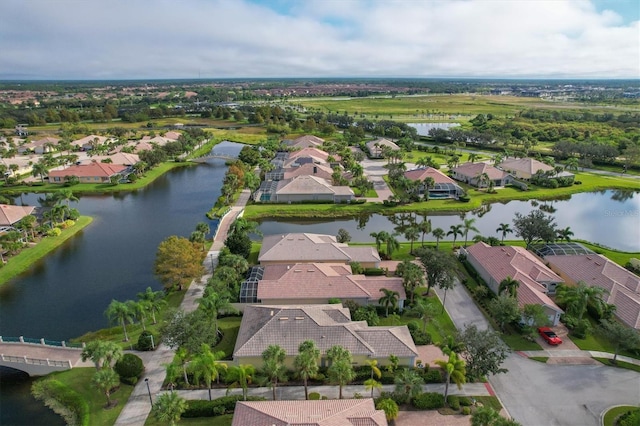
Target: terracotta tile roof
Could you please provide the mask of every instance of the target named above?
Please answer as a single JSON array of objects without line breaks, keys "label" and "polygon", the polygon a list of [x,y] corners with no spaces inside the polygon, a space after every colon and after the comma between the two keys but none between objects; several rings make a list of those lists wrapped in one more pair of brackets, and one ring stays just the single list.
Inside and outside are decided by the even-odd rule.
[{"label": "terracotta tile roof", "polygon": [[305,135],[292,140],[285,141],[285,144],[291,147],[306,148],[321,147],[324,143],[324,139],[322,139],[312,135]]},{"label": "terracotta tile roof", "polygon": [[371,141],[367,142],[366,145],[369,150],[376,150],[375,146],[377,143],[380,147],[385,146],[386,146],[392,149],[393,150],[400,150],[399,146],[393,142],[387,139],[383,138],[378,138],[378,139]]},{"label": "terracotta tile roof", "polygon": [[105,143],[110,138],[93,134],[92,134],[76,140],[75,140],[71,142],[72,145],[80,147],[93,143],[96,138],[98,139],[98,144],[100,145]]},{"label": "terracotta tile roof", "polygon": [[465,163],[453,169],[451,171],[460,175],[465,176],[471,179],[477,178],[479,176],[486,173],[491,180],[503,179],[510,174],[493,166],[485,163],[480,162],[478,163]]},{"label": "terracotta tile roof", "polygon": [[94,156],[86,159],[80,163],[83,164],[89,164],[95,160],[95,161],[99,163],[106,159],[111,159],[112,163],[110,164],[131,166],[139,162],[140,160],[138,155],[120,152],[109,155],[99,156]]},{"label": "terracotta tile roof", "polygon": [[169,131],[165,133],[164,136],[165,139],[174,140],[174,141],[179,139],[182,134],[178,132],[173,131]]},{"label": "terracotta tile roof", "polygon": [[55,145],[59,143],[60,139],[59,138],[51,137],[46,137],[33,141],[29,144],[27,144],[27,145],[32,147],[41,146],[47,143],[50,143]]},{"label": "terracotta tile roof", "polygon": [[553,167],[534,159],[530,158],[508,158],[498,165],[505,170],[511,170],[524,172],[533,175],[539,170],[546,171],[551,171],[555,169]]},{"label": "terracotta tile roof", "polygon": [[383,410],[376,410],[372,399],[342,399],[338,400],[297,401],[238,401],[234,413],[232,426],[388,426],[385,415]]},{"label": "terracotta tile roof", "polygon": [[404,177],[410,180],[415,181],[422,181],[426,178],[429,177],[433,178],[435,183],[451,183],[457,185],[455,181],[440,171],[434,168],[430,167],[425,167],[407,171],[404,173]]},{"label": "terracotta tile roof", "polygon": [[563,282],[562,278],[549,269],[542,261],[522,247],[512,246],[490,246],[483,242],[479,242],[467,248],[468,255],[475,259],[498,284],[507,277],[511,277],[521,283],[518,289],[518,301],[521,308],[526,304],[541,304],[547,306],[559,312],[563,311],[546,295],[546,289],[539,283],[558,283]]},{"label": "terracotta tile roof", "polygon": [[602,255],[592,254],[584,255],[560,255],[546,256],[545,261],[549,262],[550,266],[564,274],[576,282],[581,281],[590,286],[601,287],[607,291],[605,298],[606,302],[617,306],[616,315],[629,326],[640,329],[640,277],[611,261]]},{"label": "terracotta tile roof", "polygon": [[366,299],[376,305],[378,298],[383,297],[382,288],[398,292],[400,301],[406,299],[401,277],[367,277],[363,275],[352,275],[349,265],[326,263],[297,263],[283,268],[284,265],[268,265],[264,267],[263,279],[258,282],[257,298],[265,303],[269,303],[270,300],[282,300],[317,299],[322,302],[334,297],[342,299]]},{"label": "terracotta tile roof", "polygon": [[[322,150],[315,148],[304,148],[299,150],[290,152],[288,158],[289,159],[308,156],[312,157],[319,158],[326,162],[330,154]],[[333,157],[336,158],[336,156]]]},{"label": "terracotta tile roof", "polygon": [[279,181],[275,194],[282,195],[286,194],[290,195],[303,194],[303,195],[318,194],[350,195],[355,196],[353,190],[347,186],[334,186],[324,179],[318,177],[305,175],[307,176],[297,176],[291,179],[283,180]]},{"label": "terracotta tile roof", "polygon": [[284,170],[284,179],[291,179],[297,176],[306,175],[314,176],[322,178],[330,182],[332,179],[333,169],[326,164],[307,163],[300,166],[288,168]]},{"label": "terracotta tile roof", "polygon": [[258,357],[271,344],[278,344],[283,348],[288,356],[297,356],[299,344],[308,339],[314,340],[323,355],[334,345],[341,345],[355,356],[361,355],[371,357],[387,357],[392,353],[400,357],[417,357],[417,351],[406,326],[386,327],[370,327],[363,321],[355,322],[349,321],[350,317],[348,309],[338,305],[323,305],[278,306],[264,305],[249,305],[245,309],[233,355],[234,359],[246,357]]},{"label": "terracotta tile roof", "polygon": [[372,247],[350,247],[346,244],[337,243],[335,236],[309,233],[290,233],[264,236],[258,258],[259,262],[289,262],[293,263],[304,262],[333,262],[337,261],[348,263],[352,261],[363,262],[380,262],[380,257],[376,249]]},{"label": "terracotta tile roof", "polygon": [[62,177],[67,176],[90,177],[99,177],[108,178],[121,172],[127,169],[127,166],[107,163],[92,162],[91,164],[78,165],[74,165],[62,170],[49,171],[49,177]]},{"label": "terracotta tile roof", "polygon": [[14,205],[0,204],[0,226],[10,226],[19,221],[23,218],[33,213],[35,207],[31,206],[20,206]]}]

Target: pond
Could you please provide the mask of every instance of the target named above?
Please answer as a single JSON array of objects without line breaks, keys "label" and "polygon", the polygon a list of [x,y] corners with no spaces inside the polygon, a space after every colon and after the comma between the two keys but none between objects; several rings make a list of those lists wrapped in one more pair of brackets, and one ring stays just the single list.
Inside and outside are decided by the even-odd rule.
[{"label": "pond", "polygon": [[[463,219],[475,218],[475,226],[484,237],[493,236],[500,238],[496,231],[501,223],[509,223],[513,229],[512,220],[516,212],[526,215],[532,210],[541,207],[555,217],[558,228],[570,227],[575,239],[581,239],[597,243],[620,250],[636,252],[640,251],[640,192],[604,191],[600,192],[575,194],[563,200],[549,201],[511,201],[503,204],[499,203],[490,204],[478,211],[458,214],[431,213],[426,216],[431,220],[433,229],[440,227],[448,233],[450,226],[462,223]],[[340,228],[346,229],[350,234],[354,242],[373,242],[370,233],[382,230],[392,232],[395,226],[386,215],[372,215],[354,219],[318,220],[262,220],[259,228],[264,235],[292,232],[306,232],[336,235]],[[429,234],[424,241],[436,241]],[[507,238],[516,239],[515,234],[508,234]],[[469,240],[477,233],[470,231]],[[422,221],[422,215],[418,215],[418,221]],[[398,241],[406,241],[400,235]]]},{"label": "pond", "polygon": [[444,122],[440,123],[406,123],[410,126],[416,128],[418,135],[423,136],[428,136],[431,129],[441,129],[448,130],[451,128],[460,126],[460,123],[450,122]]}]

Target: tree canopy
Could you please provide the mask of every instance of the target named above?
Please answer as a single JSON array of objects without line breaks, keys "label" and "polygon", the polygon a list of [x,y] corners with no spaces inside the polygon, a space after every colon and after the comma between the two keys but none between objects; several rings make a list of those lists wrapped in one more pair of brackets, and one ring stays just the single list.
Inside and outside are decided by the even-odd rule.
[{"label": "tree canopy", "polygon": [[156,258],[154,266],[154,272],[163,285],[166,290],[172,290],[176,289],[181,290],[190,283],[193,279],[201,277],[205,272],[202,264],[203,260],[203,254],[198,244],[194,244],[185,238],[176,236],[170,236],[161,243],[157,249]]}]

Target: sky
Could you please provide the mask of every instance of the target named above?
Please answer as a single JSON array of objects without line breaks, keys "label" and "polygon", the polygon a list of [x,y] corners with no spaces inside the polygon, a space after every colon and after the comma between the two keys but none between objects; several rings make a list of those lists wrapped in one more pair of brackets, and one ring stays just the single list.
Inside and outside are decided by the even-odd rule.
[{"label": "sky", "polygon": [[437,78],[559,78],[563,79],[640,78],[640,0],[166,0],[1,0],[0,5],[0,79],[88,79],[247,78],[407,77]]}]

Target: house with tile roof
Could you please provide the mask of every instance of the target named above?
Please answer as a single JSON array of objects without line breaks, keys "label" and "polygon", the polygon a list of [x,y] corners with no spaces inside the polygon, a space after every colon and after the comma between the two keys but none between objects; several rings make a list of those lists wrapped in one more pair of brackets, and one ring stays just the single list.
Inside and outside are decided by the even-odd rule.
[{"label": "house with tile roof", "polygon": [[326,180],[316,176],[302,175],[289,179],[285,179],[278,181],[264,181],[258,190],[254,193],[253,197],[254,201],[270,202],[291,203],[309,201],[330,201],[336,203],[347,203],[355,200],[355,194],[351,188],[347,186],[334,186]]},{"label": "house with tile roof", "polygon": [[624,323],[636,329],[640,329],[640,277],[622,267],[603,256],[595,254],[565,255],[548,255],[543,259],[548,263],[550,268],[559,274],[568,285],[577,285],[578,282],[582,282],[589,286],[596,286],[605,289],[604,300],[608,303],[616,306],[615,315]]},{"label": "house with tile roof", "polygon": [[365,145],[368,151],[371,158],[382,158],[383,151],[385,147],[393,151],[399,151],[401,148],[395,143],[384,138],[379,138],[372,141],[367,142]]},{"label": "house with tile roof", "polygon": [[553,172],[555,168],[532,158],[506,158],[498,166],[498,167],[519,179],[529,180],[539,171],[545,172],[549,171]]},{"label": "house with tile roof", "polygon": [[36,154],[42,154],[55,151],[60,139],[55,137],[47,136],[29,143],[17,146],[17,153],[22,154],[32,152]]},{"label": "house with tile roof", "polygon": [[274,401],[238,401],[234,411],[232,426],[388,426],[384,410],[376,410],[373,399],[367,398],[365,399],[349,399],[308,401],[304,400]]},{"label": "house with tile roof", "polygon": [[350,311],[339,304],[326,304],[322,305],[247,305],[245,309],[233,354],[234,364],[251,364],[257,366],[262,365],[261,353],[270,345],[276,344],[282,347],[286,353],[285,365],[289,368],[293,368],[293,362],[298,353],[298,346],[305,340],[314,340],[321,353],[319,363],[323,367],[328,365],[327,352],[332,346],[339,345],[350,351],[355,365],[365,365],[367,360],[377,359],[380,365],[389,365],[389,355],[398,356],[400,366],[413,366],[418,353],[407,326],[381,326],[371,327],[364,321],[351,321]]},{"label": "house with tile roof", "polygon": [[563,312],[547,294],[554,294],[558,284],[563,283],[563,279],[546,266],[539,258],[522,247],[512,246],[490,246],[483,242],[479,242],[469,247],[461,249],[467,260],[494,293],[498,293],[500,282],[509,277],[517,280],[520,284],[517,290],[518,305],[522,308],[528,304],[537,304],[543,307],[552,325],[557,325]]},{"label": "house with tile roof", "polygon": [[351,262],[358,262],[363,268],[378,268],[381,260],[378,252],[374,247],[364,246],[350,246],[345,243],[338,243],[335,236],[323,234],[303,233],[290,233],[286,234],[277,234],[264,236],[258,258],[260,265],[304,263],[342,263],[347,265]]},{"label": "house with tile roof", "polygon": [[306,148],[321,148],[325,141],[325,140],[320,138],[313,135],[305,135],[292,140],[285,140],[284,144],[291,148],[301,149]]},{"label": "house with tile roof", "polygon": [[[464,194],[464,190],[452,179],[440,171],[432,167],[422,167],[416,169],[405,171],[404,176],[407,180],[423,182],[426,178],[432,177],[435,186],[429,188],[429,197],[436,198],[455,198],[455,199]],[[424,194],[424,184],[420,188],[420,195]]]},{"label": "house with tile roof", "polygon": [[485,174],[492,182],[493,180],[494,187],[503,187],[513,182],[515,178],[512,174],[499,169],[489,164],[483,163],[482,162],[476,163],[467,162],[451,170],[452,177],[457,180],[476,187],[484,187],[488,186],[488,182],[482,180],[480,177]]},{"label": "house with tile roof", "polygon": [[71,145],[79,149],[86,151],[93,149],[97,146],[103,145],[110,142],[113,139],[108,137],[92,134],[73,141],[72,140]]},{"label": "house with tile roof", "polygon": [[0,204],[0,226],[6,227],[11,226],[18,222],[25,217],[32,214],[36,207],[30,206],[20,206],[14,205]]},{"label": "house with tile roof", "polygon": [[53,170],[48,173],[50,183],[64,184],[66,176],[78,176],[80,183],[110,183],[112,177],[125,174],[129,166],[92,161],[90,164],[73,165],[62,170]]},{"label": "house with tile roof", "polygon": [[259,303],[275,305],[325,304],[335,297],[343,301],[351,300],[362,306],[371,305],[379,305],[378,300],[385,295],[383,289],[398,292],[398,309],[403,309],[406,298],[402,277],[368,276],[352,273],[351,266],[343,263],[296,263],[294,264],[273,264],[253,268],[263,268],[260,272],[261,279],[251,280],[251,276],[241,284],[240,297],[240,302],[247,303]]}]

